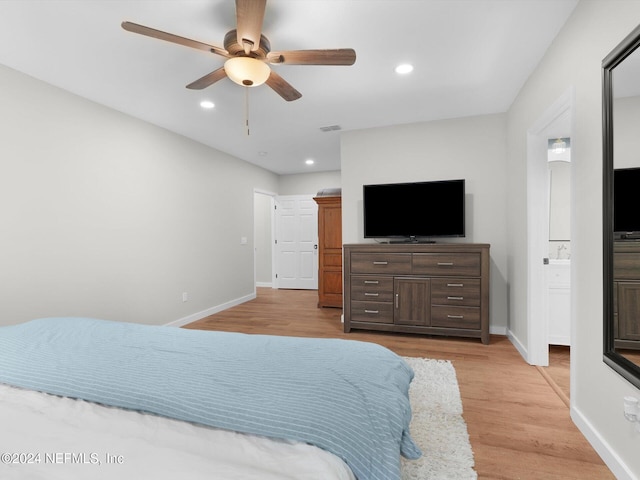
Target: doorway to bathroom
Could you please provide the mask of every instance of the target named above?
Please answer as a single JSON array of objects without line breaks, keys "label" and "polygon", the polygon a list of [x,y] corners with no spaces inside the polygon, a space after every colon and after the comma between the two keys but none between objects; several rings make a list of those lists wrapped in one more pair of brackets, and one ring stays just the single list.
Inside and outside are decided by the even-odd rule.
[{"label": "doorway to bathroom", "polygon": [[569,347],[571,336],[571,299],[570,290],[571,268],[571,217],[572,205],[571,182],[571,163],[576,160],[572,154],[574,92],[571,87],[552,105],[543,114],[528,131],[527,177],[528,269],[528,322],[527,359],[530,364],[540,366],[549,366],[549,346],[558,344]]}]

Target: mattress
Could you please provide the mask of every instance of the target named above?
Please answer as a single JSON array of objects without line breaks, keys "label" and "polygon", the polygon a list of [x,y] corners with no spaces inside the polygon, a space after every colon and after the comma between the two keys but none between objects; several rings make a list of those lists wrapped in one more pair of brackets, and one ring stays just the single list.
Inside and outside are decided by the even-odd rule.
[{"label": "mattress", "polygon": [[324,450],[304,443],[271,439],[203,426],[163,417],[18,388],[0,384],[0,477],[4,480],[74,480],[78,479],[107,480],[174,479],[195,480],[205,479],[226,480],[354,480],[355,476],[340,458]]}]

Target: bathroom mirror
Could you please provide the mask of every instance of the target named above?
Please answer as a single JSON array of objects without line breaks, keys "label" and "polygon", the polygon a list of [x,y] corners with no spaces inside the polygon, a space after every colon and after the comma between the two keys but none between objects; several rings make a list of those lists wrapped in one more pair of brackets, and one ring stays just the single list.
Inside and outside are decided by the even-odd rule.
[{"label": "bathroom mirror", "polygon": [[637,194],[640,190],[640,47],[640,25],[628,36],[602,61],[603,101],[603,212],[604,362],[640,389],[640,207]]}]

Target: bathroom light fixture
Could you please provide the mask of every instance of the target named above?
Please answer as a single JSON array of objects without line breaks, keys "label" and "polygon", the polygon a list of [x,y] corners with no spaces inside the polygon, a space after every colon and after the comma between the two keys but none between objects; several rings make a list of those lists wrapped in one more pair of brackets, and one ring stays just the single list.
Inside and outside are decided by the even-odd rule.
[{"label": "bathroom light fixture", "polygon": [[313,159],[309,159],[305,160],[305,162],[307,165],[313,165],[315,163]]},{"label": "bathroom light fixture", "polygon": [[232,81],[242,86],[253,87],[264,84],[270,75],[271,71],[268,65],[264,62],[251,57],[240,56],[231,58],[226,61],[224,65],[225,72]]},{"label": "bathroom light fixture", "polygon": [[215,107],[215,105],[212,101],[206,100],[204,100],[200,102],[200,106],[205,109],[211,109]]},{"label": "bathroom light fixture", "polygon": [[552,150],[554,154],[560,154],[565,152],[566,150],[566,143],[563,139],[559,138],[555,140],[555,141],[552,145]]},{"label": "bathroom light fixture", "polygon": [[571,163],[571,139],[568,137],[561,137],[556,139],[550,138],[547,141],[547,158],[548,162],[562,162]]}]

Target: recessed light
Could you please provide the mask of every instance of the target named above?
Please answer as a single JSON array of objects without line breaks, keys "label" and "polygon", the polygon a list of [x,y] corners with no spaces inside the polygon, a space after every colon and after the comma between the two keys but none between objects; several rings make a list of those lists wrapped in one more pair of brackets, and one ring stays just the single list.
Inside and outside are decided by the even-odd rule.
[{"label": "recessed light", "polygon": [[305,162],[307,165],[313,165],[315,163],[313,159],[309,159],[305,160]]},{"label": "recessed light", "polygon": [[400,64],[395,68],[395,72],[399,74],[407,74],[413,71],[413,65],[409,64]]},{"label": "recessed light", "polygon": [[215,105],[212,101],[206,100],[204,100],[200,102],[200,106],[205,109],[211,109],[215,107]]}]

